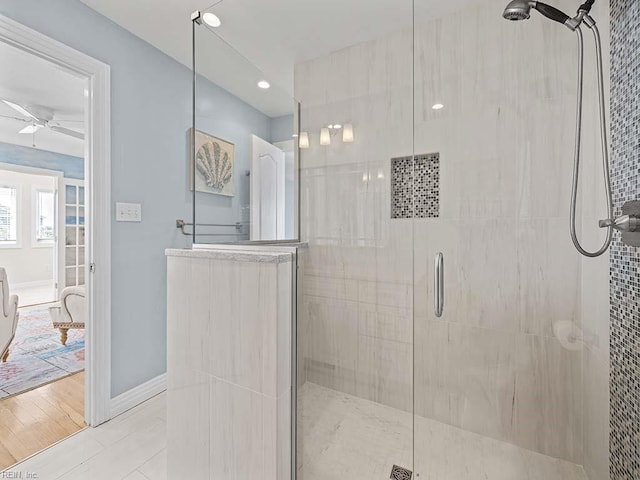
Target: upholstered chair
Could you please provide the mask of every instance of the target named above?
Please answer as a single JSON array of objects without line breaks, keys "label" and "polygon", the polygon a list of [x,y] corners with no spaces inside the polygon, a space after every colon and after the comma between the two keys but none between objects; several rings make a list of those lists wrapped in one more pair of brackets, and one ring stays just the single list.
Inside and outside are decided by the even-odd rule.
[{"label": "upholstered chair", "polygon": [[69,329],[76,329],[85,328],[86,303],[85,300],[85,290],[84,286],[75,286],[65,288],[62,292],[59,304],[49,308],[53,323],[54,328],[59,329],[61,334],[61,344],[66,345],[67,338]]},{"label": "upholstered chair", "polygon": [[9,285],[5,269],[0,266],[0,297],[1,295],[0,304],[0,358],[6,363],[9,353],[9,347],[15,335],[19,316],[18,309],[18,296],[14,295],[10,295]]}]

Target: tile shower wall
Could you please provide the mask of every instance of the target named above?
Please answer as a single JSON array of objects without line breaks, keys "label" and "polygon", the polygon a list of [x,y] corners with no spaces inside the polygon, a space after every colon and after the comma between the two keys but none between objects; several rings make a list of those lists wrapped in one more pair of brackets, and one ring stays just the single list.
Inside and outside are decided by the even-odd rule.
[{"label": "tile shower wall", "polygon": [[[296,97],[302,102],[301,129],[311,132],[311,146],[301,157],[301,237],[309,243],[309,257],[302,269],[304,278],[305,366],[306,380],[405,410],[412,410],[414,308],[416,414],[578,463],[583,461],[582,351],[566,348],[555,336],[555,326],[581,327],[582,264],[567,234],[570,185],[575,101],[575,38],[565,29],[539,19],[515,24],[500,19],[504,1],[488,0],[474,8],[433,21],[418,20],[416,30],[415,139],[417,152],[440,152],[438,218],[391,219],[390,159],[411,155],[413,117],[411,30],[400,32],[296,66]],[[443,319],[433,318],[431,264],[437,250],[445,253],[447,300]],[[322,125],[345,119],[355,124],[357,142],[320,147],[317,133]],[[587,141],[583,150],[588,164],[598,144]],[[594,125],[596,108],[587,108],[587,129]],[[585,95],[594,99],[594,85],[587,83]],[[431,110],[434,103],[444,103],[444,110]]]},{"label": "tile shower wall", "polygon": [[[611,371],[610,377],[611,397],[610,475],[612,480],[628,480],[640,478],[640,261],[640,249],[624,246],[617,234],[611,252],[611,336],[610,349]],[[612,35],[611,39],[612,67],[612,160],[614,201],[616,214],[620,214],[622,204],[626,201],[640,199],[640,136],[638,113],[640,105],[640,5],[635,0],[611,0]]]},{"label": "tile shower wall", "polygon": [[[310,132],[310,148],[301,152],[301,236],[309,245],[307,257],[302,268],[304,297],[299,321],[306,321],[305,368],[308,381],[408,411],[412,409],[412,219],[391,219],[391,159],[412,155],[412,37],[410,31],[402,31],[378,40],[357,45],[297,66],[295,74],[295,96],[302,104],[301,129]],[[350,123],[354,125],[355,143],[342,143],[337,136],[327,148],[319,145],[319,128],[330,123]],[[397,9],[407,5],[407,24],[411,19],[410,2],[398,2]]]}]

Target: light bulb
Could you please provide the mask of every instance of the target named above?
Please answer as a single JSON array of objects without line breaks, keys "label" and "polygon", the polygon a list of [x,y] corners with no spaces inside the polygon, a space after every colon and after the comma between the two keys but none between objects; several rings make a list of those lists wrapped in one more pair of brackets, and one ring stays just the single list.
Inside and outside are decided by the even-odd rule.
[{"label": "light bulb", "polygon": [[353,125],[351,124],[345,124],[343,130],[343,142],[345,143],[349,143],[354,142],[354,138]]},{"label": "light bulb", "polygon": [[330,144],[330,132],[328,128],[325,127],[321,129],[320,136],[320,145],[325,146],[331,145]]},{"label": "light bulb", "polygon": [[308,149],[310,145],[308,132],[300,132],[299,139],[299,147],[302,149]]}]

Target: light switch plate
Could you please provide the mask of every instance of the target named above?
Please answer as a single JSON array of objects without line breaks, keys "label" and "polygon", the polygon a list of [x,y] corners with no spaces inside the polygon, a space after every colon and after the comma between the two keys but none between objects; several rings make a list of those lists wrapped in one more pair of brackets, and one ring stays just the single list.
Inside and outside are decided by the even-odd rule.
[{"label": "light switch plate", "polygon": [[123,222],[142,222],[141,213],[141,204],[127,203],[116,203],[116,221]]}]

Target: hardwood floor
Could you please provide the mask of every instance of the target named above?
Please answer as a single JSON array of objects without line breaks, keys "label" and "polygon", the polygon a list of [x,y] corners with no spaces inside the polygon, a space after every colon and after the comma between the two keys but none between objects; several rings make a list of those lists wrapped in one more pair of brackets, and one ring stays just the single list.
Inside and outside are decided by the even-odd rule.
[{"label": "hardwood floor", "polygon": [[85,428],[84,415],[84,371],[24,393],[0,400],[0,471],[29,456]]}]

